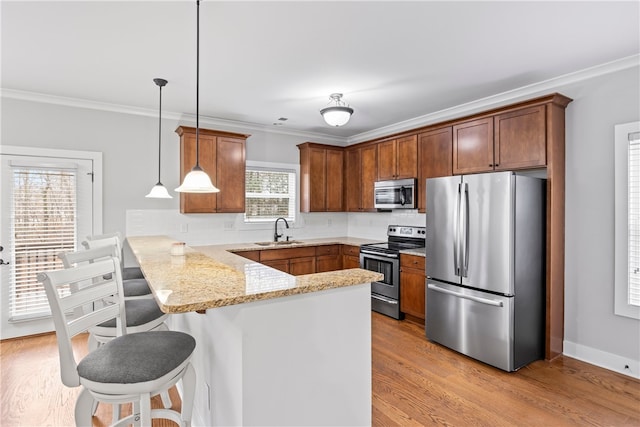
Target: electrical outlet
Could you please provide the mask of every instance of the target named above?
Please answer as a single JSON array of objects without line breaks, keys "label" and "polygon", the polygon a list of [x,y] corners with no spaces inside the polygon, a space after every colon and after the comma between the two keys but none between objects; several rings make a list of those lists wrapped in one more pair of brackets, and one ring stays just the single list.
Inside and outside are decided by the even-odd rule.
[{"label": "electrical outlet", "polygon": [[328,219],[327,222],[327,224],[329,227],[332,226],[332,219]]},{"label": "electrical outlet", "polygon": [[188,225],[187,223],[184,223],[180,224],[180,232],[182,233],[184,233],[188,232]]}]

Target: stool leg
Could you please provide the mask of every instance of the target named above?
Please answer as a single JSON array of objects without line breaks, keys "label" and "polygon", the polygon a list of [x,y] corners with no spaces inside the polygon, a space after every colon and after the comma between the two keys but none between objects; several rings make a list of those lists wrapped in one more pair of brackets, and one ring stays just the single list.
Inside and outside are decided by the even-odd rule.
[{"label": "stool leg", "polygon": [[163,407],[167,409],[170,409],[172,406],[172,402],[168,390],[165,390],[160,394],[162,402]]},{"label": "stool leg", "polygon": [[92,427],[92,412],[94,400],[92,395],[90,393],[86,388],[82,387],[82,390],[80,394],[77,399],[75,407],[75,422],[77,427]]},{"label": "stool leg", "polygon": [[143,427],[151,427],[151,408],[150,401],[151,397],[150,393],[143,393],[140,397],[140,425]]}]

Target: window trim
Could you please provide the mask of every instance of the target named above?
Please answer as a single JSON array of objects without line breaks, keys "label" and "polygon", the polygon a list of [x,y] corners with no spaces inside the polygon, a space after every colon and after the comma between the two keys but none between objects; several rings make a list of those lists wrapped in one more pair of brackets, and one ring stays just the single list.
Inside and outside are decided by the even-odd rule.
[{"label": "window trim", "polygon": [[635,306],[628,303],[629,282],[628,277],[629,272],[628,237],[628,176],[629,134],[640,131],[640,121],[615,125],[614,166],[614,241],[614,314],[640,320],[640,306]]},{"label": "window trim", "polygon": [[[300,186],[299,184],[300,168],[299,164],[281,163],[272,162],[254,161],[246,160],[246,169],[255,168],[267,169],[285,171],[295,171],[295,177],[296,187],[295,191],[296,201],[294,209],[295,217],[295,221],[289,221],[290,227],[295,228],[295,224],[300,224],[301,220],[299,204],[300,196]],[[246,222],[244,219],[244,214],[242,214],[242,218],[238,227],[239,230],[248,230],[271,229],[273,228],[273,221],[256,221]]]}]

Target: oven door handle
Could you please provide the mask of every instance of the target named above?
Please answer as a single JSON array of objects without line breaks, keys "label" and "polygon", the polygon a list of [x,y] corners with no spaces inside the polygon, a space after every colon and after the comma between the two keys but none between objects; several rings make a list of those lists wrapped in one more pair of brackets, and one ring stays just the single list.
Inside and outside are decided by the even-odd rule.
[{"label": "oven door handle", "polygon": [[378,256],[380,257],[393,258],[397,259],[399,255],[395,254],[388,254],[370,251],[363,250],[361,249],[360,253],[363,254]]},{"label": "oven door handle", "polygon": [[375,294],[371,294],[371,297],[378,300],[382,301],[386,303],[394,304],[398,304],[398,301],[396,300],[385,297]]}]

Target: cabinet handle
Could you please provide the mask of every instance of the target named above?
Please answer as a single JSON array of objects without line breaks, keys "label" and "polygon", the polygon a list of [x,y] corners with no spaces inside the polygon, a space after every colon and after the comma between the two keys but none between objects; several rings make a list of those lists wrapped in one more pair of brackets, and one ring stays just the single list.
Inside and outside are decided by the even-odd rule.
[{"label": "cabinet handle", "polygon": [[490,164],[487,166],[492,167],[493,167],[493,164]]},{"label": "cabinet handle", "polygon": [[497,167],[500,165],[498,164],[493,165],[496,167]]}]

